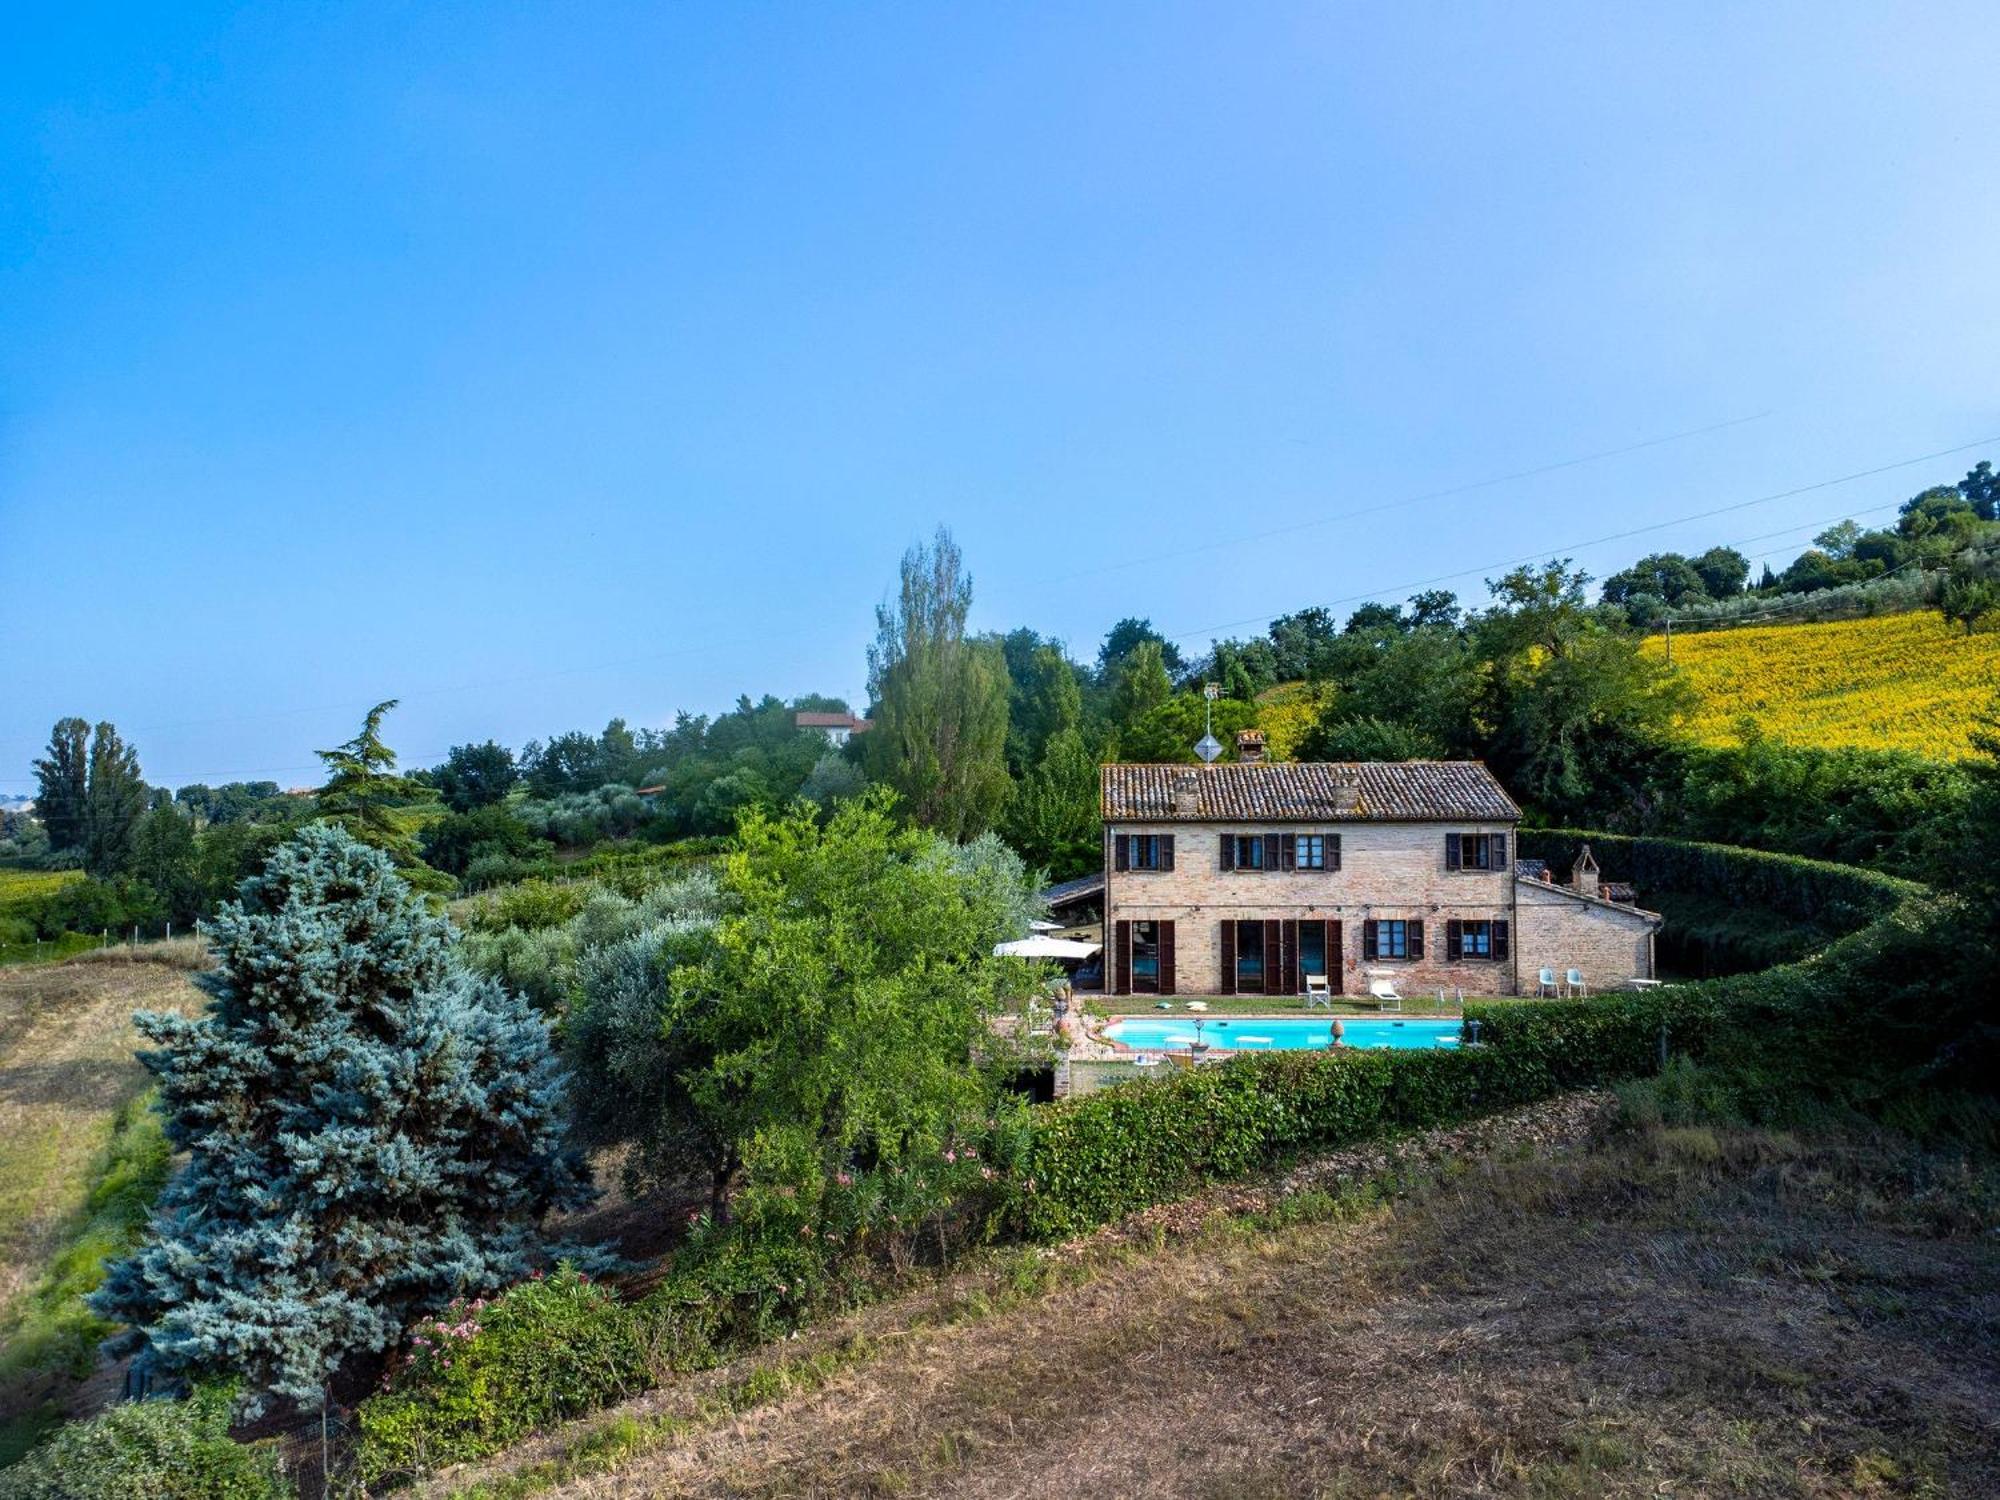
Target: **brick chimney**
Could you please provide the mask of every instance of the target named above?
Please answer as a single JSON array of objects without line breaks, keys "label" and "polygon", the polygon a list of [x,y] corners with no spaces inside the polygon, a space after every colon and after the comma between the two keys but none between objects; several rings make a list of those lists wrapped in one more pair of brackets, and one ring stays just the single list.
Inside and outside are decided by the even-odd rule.
[{"label": "brick chimney", "polygon": [[1332,799],[1335,810],[1339,812],[1353,812],[1359,806],[1361,789],[1359,776],[1352,771],[1336,772],[1333,779]]},{"label": "brick chimney", "polygon": [[1599,868],[1587,842],[1581,846],[1573,868],[1571,885],[1580,894],[1595,897],[1599,895]]},{"label": "brick chimney", "polygon": [[1262,731],[1255,729],[1243,729],[1236,734],[1236,743],[1239,762],[1245,764],[1258,764],[1264,761],[1266,745],[1266,739]]},{"label": "brick chimney", "polygon": [[1172,788],[1173,809],[1176,817],[1191,818],[1198,816],[1200,809],[1200,774],[1192,769],[1176,772]]}]

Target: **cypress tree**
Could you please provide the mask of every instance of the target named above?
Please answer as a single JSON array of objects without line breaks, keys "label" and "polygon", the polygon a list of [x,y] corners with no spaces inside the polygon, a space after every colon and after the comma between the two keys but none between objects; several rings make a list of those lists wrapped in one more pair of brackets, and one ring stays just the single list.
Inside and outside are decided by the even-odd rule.
[{"label": "cypress tree", "polygon": [[318,825],[278,850],[209,928],[219,963],[197,979],[211,1000],[201,1016],[140,1015],[170,1140],[188,1159],[164,1193],[142,1248],[112,1269],[92,1305],[144,1332],[150,1360],[172,1372],[243,1374],[252,1389],[311,1403],[349,1359],[390,1349],[409,1322],[461,1295],[484,1295],[521,1276],[535,1259],[539,1221],[591,1196],[582,1164],[563,1140],[564,1098],[546,1024],[516,996],[467,972],[449,951],[450,926],[424,909],[384,856],[337,827]]},{"label": "cypress tree", "polygon": [[126,873],[134,861],[138,825],[147,808],[147,794],[135,749],[124,741],[110,722],[97,723],[88,758],[89,771],[84,840],[84,866],[89,873],[99,878]]}]

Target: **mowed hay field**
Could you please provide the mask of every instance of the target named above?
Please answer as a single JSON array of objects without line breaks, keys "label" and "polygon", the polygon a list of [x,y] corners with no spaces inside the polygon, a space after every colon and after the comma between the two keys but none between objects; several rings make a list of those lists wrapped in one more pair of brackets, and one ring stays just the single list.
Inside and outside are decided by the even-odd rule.
[{"label": "mowed hay field", "polygon": [[[2000,686],[2000,632],[1964,633],[1932,610],[1846,621],[1731,629],[1674,636],[1672,661],[1699,693],[1699,704],[1686,727],[1697,742],[1718,746],[1739,744],[1746,717],[1771,740],[1807,747],[1903,750],[1941,761],[1967,758],[1975,753],[1970,734]],[[1646,642],[1647,651],[1663,655],[1666,641],[1656,636]]]},{"label": "mowed hay field", "polygon": [[57,965],[0,969],[0,1343],[15,1330],[21,1299],[47,1269],[86,1205],[93,1170],[107,1147],[117,1112],[145,1089],[149,1078],[133,1056],[138,1039],[129,1019],[136,1009],[193,1010],[203,1001],[182,964],[146,961],[144,947],[137,962],[123,951]]}]

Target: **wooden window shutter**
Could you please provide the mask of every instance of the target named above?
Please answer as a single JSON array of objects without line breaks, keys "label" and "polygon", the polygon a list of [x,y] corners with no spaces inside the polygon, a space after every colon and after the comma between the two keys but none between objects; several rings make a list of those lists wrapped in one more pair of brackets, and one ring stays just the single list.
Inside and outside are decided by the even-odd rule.
[{"label": "wooden window shutter", "polygon": [[1451,961],[1460,961],[1463,956],[1462,922],[1456,918],[1447,921],[1447,959]]},{"label": "wooden window shutter", "polygon": [[1166,872],[1174,871],[1175,847],[1175,836],[1170,834],[1160,836],[1160,869]]},{"label": "wooden window shutter", "polygon": [[1227,830],[1219,835],[1219,869],[1224,872],[1234,871],[1235,866],[1235,835]]},{"label": "wooden window shutter", "polygon": [[1509,922],[1505,920],[1494,920],[1491,925],[1492,943],[1492,955],[1497,961],[1509,958]]},{"label": "wooden window shutter", "polygon": [[1298,977],[1299,967],[1299,921],[1286,919],[1282,924],[1283,980],[1283,993],[1287,995],[1297,994],[1299,989]]},{"label": "wooden window shutter", "polygon": [[1219,951],[1220,955],[1220,969],[1219,994],[1233,996],[1236,992],[1236,934],[1234,921],[1222,921],[1220,925]]},{"label": "wooden window shutter", "polygon": [[1329,871],[1338,871],[1341,867],[1341,834],[1335,832],[1325,835],[1326,866]]},{"label": "wooden window shutter", "polygon": [[1424,955],[1423,932],[1424,925],[1421,919],[1409,921],[1406,925],[1408,955],[1412,960],[1421,959]]},{"label": "wooden window shutter", "polygon": [[1284,993],[1283,978],[1283,922],[1278,919],[1266,919],[1263,924],[1264,932],[1264,993],[1268,995]]},{"label": "wooden window shutter", "polygon": [[1326,963],[1330,989],[1334,994],[1344,993],[1343,923],[1337,919],[1326,922]]},{"label": "wooden window shutter", "polygon": [[1508,839],[1506,834],[1493,834],[1491,838],[1491,868],[1503,871],[1508,868]]},{"label": "wooden window shutter", "polygon": [[1131,995],[1131,971],[1132,949],[1131,924],[1130,920],[1119,920],[1115,923],[1114,944],[1114,971],[1115,993],[1119,995]]},{"label": "wooden window shutter", "polygon": [[1372,918],[1363,922],[1362,958],[1372,962],[1378,958],[1378,922]]},{"label": "wooden window shutter", "polygon": [[1296,834],[1284,832],[1272,835],[1278,856],[1274,863],[1274,867],[1282,871],[1292,871],[1296,869]]},{"label": "wooden window shutter", "polygon": [[1175,925],[1172,920],[1157,922],[1158,939],[1159,993],[1164,996],[1176,994],[1175,949]]},{"label": "wooden window shutter", "polygon": [[1460,833],[1452,832],[1445,835],[1445,852],[1446,866],[1448,870],[1458,870],[1462,868],[1462,842]]},{"label": "wooden window shutter", "polygon": [[1118,834],[1114,836],[1114,869],[1118,872],[1127,872],[1130,867],[1130,839],[1128,835]]}]

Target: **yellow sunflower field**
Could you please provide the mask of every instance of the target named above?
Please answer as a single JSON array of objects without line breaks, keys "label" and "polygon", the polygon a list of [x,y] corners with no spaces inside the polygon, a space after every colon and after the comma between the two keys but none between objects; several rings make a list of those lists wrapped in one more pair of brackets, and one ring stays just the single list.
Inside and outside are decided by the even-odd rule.
[{"label": "yellow sunflower field", "polygon": [[[1936,759],[1963,759],[1974,753],[1970,737],[1977,718],[2000,690],[2000,633],[1966,634],[1933,610],[1835,622],[1731,629],[1674,637],[1671,659],[1699,693],[1699,704],[1685,727],[1698,742],[1719,746],[1740,743],[1746,718],[1770,739],[1802,746],[1905,750]],[[1648,652],[1663,654],[1666,642],[1657,636],[1646,642]]]}]

